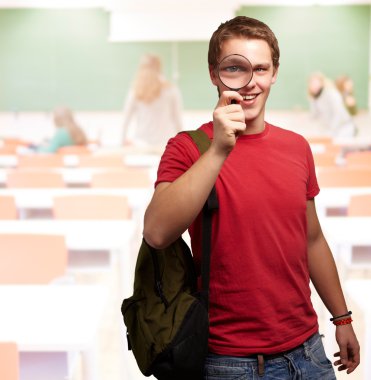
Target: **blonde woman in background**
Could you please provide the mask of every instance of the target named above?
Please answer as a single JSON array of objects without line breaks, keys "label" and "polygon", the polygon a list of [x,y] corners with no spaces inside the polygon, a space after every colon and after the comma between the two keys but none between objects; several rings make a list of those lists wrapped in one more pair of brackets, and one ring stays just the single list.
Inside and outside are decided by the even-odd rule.
[{"label": "blonde woman in background", "polygon": [[343,75],[337,78],[336,77],[335,83],[337,88],[341,94],[345,105],[351,115],[356,115],[358,111],[357,107],[356,100],[354,93],[354,83],[352,79],[348,76],[347,75]]},{"label": "blonde woman in background", "polygon": [[37,150],[38,152],[51,153],[57,152],[59,148],[67,146],[72,146],[77,145],[82,146],[87,145],[87,138],[84,132],[78,125],[75,120],[72,112],[69,108],[63,107],[59,107],[54,110],[53,114],[54,124],[56,128],[55,133],[49,142],[40,146]]},{"label": "blonde woman in background", "polygon": [[163,147],[172,135],[182,130],[182,104],[181,95],[177,87],[173,84],[169,82],[163,77],[161,61],[159,57],[151,54],[147,54],[142,58],[132,87],[127,97],[124,108],[123,135],[123,143],[140,146]]},{"label": "blonde woman in background", "polygon": [[318,72],[311,75],[308,82],[308,91],[311,114],[320,120],[324,127],[328,129],[331,136],[335,138],[338,137],[353,137],[356,133],[356,128],[354,123],[352,117],[345,106],[342,96],[332,81],[321,73]]}]

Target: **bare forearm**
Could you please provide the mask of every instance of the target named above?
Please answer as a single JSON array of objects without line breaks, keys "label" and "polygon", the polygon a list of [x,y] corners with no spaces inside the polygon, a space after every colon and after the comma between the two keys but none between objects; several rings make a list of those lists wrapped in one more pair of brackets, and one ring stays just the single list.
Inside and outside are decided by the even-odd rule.
[{"label": "bare forearm", "polygon": [[308,245],[308,255],[310,275],[312,282],[323,302],[331,314],[335,316],[337,315],[341,315],[347,312],[347,308],[340,282],[337,269],[330,249],[321,231],[319,237],[313,242]]},{"label": "bare forearm", "polygon": [[226,157],[225,155],[219,154],[212,147],[185,173],[172,183],[158,185],[153,197],[147,209],[144,220],[144,237],[149,244],[155,247],[160,248],[165,247],[178,238],[189,226],[200,212],[215,182]]}]

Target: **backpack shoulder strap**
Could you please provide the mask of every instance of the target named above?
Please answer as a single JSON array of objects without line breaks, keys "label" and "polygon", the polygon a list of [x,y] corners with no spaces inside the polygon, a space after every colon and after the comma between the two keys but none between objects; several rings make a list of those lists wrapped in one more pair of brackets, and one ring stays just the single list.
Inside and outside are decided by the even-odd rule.
[{"label": "backpack shoulder strap", "polygon": [[[218,199],[215,186],[214,185],[203,208],[202,227],[202,250],[201,273],[201,280],[202,288],[201,292],[204,303],[208,310],[209,305],[209,291],[210,269],[211,243],[212,227],[212,215],[215,210],[219,208]],[[196,129],[198,130],[183,131],[189,135],[197,146],[201,155],[207,151],[211,143],[210,139],[206,133],[200,129]]]},{"label": "backpack shoulder strap", "polygon": [[[179,133],[186,133],[191,137],[193,141],[196,145],[201,155],[206,152],[209,147],[211,143],[211,141],[207,133],[200,129],[196,129],[198,130],[189,130],[181,132]],[[218,208],[218,201],[215,186],[214,186],[208,198],[207,203],[207,207],[209,210],[213,210]]]},{"label": "backpack shoulder strap", "polygon": [[198,148],[199,151],[201,155],[206,152],[209,147],[211,143],[211,141],[207,134],[203,130],[199,129],[195,130],[190,130],[182,132],[183,133],[187,133],[192,139]]}]

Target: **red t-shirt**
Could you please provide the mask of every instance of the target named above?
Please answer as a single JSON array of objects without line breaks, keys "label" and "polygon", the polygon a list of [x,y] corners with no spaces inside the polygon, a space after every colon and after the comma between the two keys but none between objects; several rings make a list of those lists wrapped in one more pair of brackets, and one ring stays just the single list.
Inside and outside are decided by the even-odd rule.
[{"label": "red t-shirt", "polygon": [[[265,130],[260,134],[240,136],[234,148],[224,163],[216,182],[219,208],[213,218],[210,284],[210,328],[209,347],[212,352],[223,355],[242,356],[260,353],[271,354],[291,349],[299,345],[318,330],[317,316],[311,303],[307,254],[306,202],[319,193],[311,150],[306,140],[296,133],[267,124]],[[198,150],[187,134],[180,134],[169,141],[160,163],[156,182],[172,182],[190,167],[199,157]],[[200,215],[189,228],[193,253],[198,266],[200,262],[201,232],[201,220]],[[212,138],[213,126],[211,122],[200,127]]]}]

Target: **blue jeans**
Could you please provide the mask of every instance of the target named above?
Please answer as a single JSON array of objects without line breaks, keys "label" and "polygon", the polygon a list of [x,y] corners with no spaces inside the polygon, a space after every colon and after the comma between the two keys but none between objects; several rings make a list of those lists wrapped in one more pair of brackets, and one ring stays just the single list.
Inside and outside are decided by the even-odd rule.
[{"label": "blue jeans", "polygon": [[335,373],[332,364],[326,356],[320,335],[317,332],[299,347],[279,357],[269,358],[264,359],[264,374],[258,372],[258,359],[255,357],[237,357],[223,356],[210,353],[207,358],[205,364],[205,380],[336,380]]}]

